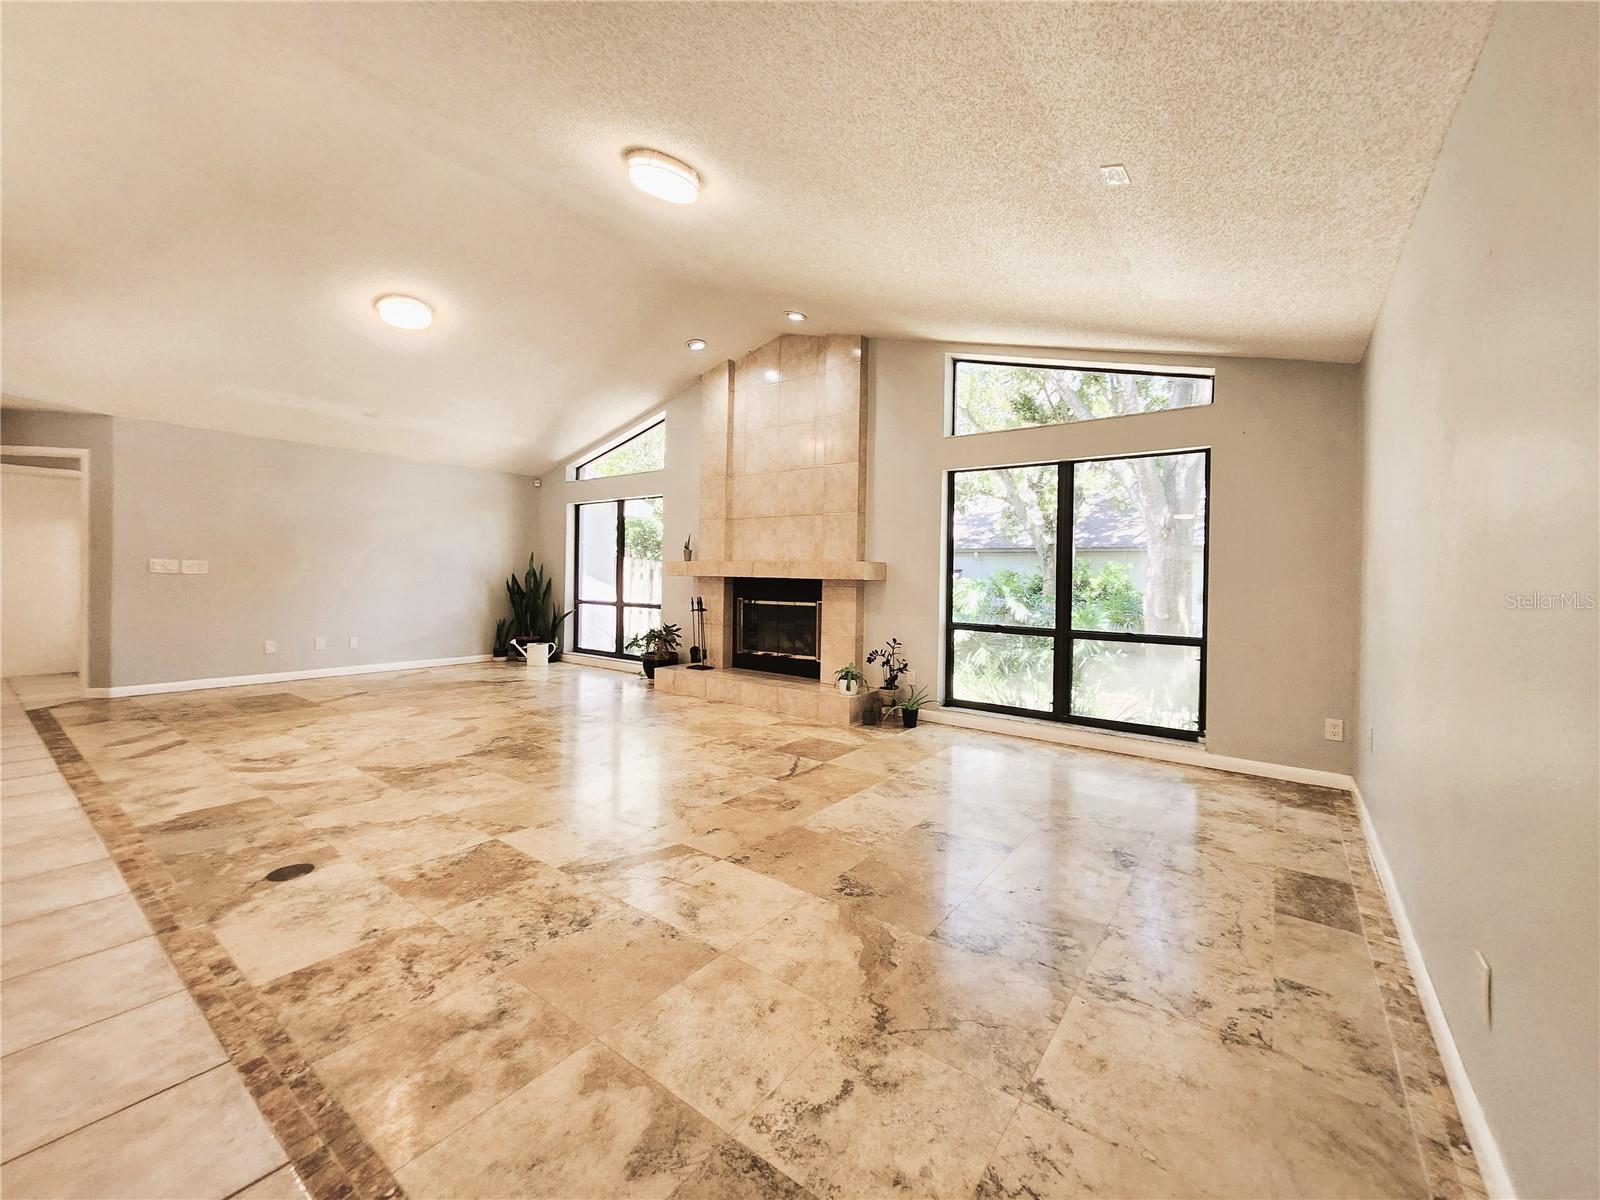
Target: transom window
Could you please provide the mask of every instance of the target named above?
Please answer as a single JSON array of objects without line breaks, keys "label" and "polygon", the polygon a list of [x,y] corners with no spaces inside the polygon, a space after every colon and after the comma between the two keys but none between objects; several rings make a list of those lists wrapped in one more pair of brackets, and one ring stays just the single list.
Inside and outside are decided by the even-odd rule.
[{"label": "transom window", "polygon": [[575,473],[580,480],[612,477],[661,470],[665,468],[666,440],[665,421],[661,420],[617,445],[579,464]]},{"label": "transom window", "polygon": [[956,471],[949,474],[946,693],[949,705],[1044,717],[1091,726],[1198,740],[1205,730],[1205,699],[1208,449],[1166,454]]},{"label": "transom window", "polygon": [[575,508],[575,650],[632,659],[640,656],[626,650],[628,641],[659,624],[662,595],[662,546],[663,498],[659,496],[578,504]]},{"label": "transom window", "polygon": [[964,435],[1100,419],[1206,405],[1213,401],[1213,378],[1208,372],[1164,373],[1136,369],[1116,370],[1040,363],[1036,364],[955,358],[952,375],[952,434]]}]

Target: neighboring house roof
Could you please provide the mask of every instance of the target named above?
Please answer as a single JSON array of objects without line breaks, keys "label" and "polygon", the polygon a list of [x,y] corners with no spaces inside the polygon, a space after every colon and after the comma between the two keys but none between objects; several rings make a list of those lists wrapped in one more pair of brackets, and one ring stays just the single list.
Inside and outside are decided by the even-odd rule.
[{"label": "neighboring house roof", "polygon": [[[1144,523],[1139,511],[1132,507],[1121,508],[1107,501],[1089,498],[1075,514],[1075,544],[1080,549],[1091,550],[1141,549],[1145,543]],[[954,522],[955,544],[957,551],[1031,551],[1031,544],[1020,530],[1014,534],[1009,531],[1014,523],[1002,522],[1003,504],[997,500],[990,509],[957,513]],[[1200,544],[1200,522],[1195,531],[1195,544]]]}]

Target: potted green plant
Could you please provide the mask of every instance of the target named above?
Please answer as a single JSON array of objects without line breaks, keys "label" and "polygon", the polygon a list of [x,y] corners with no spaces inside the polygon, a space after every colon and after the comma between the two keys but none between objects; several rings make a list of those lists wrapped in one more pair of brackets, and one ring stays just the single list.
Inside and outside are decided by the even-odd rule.
[{"label": "potted green plant", "polygon": [[896,701],[887,711],[900,711],[903,727],[910,730],[917,726],[920,709],[929,701],[929,695],[926,689],[913,687],[905,697]]},{"label": "potted green plant", "polygon": [[503,618],[496,621],[492,649],[492,657],[496,660],[504,660],[508,657],[509,643],[511,636],[511,621]]},{"label": "potted green plant", "polygon": [[900,680],[910,669],[902,653],[902,645],[898,639],[892,637],[883,647],[869,651],[866,663],[878,665],[883,675],[883,682],[879,690],[881,704],[886,711],[895,703]]},{"label": "potted green plant", "polygon": [[864,676],[855,663],[852,662],[837,670],[834,674],[838,689],[843,695],[852,696],[858,692],[861,684],[864,680]]},{"label": "potted green plant", "polygon": [[559,661],[560,655],[560,628],[571,612],[561,612],[552,599],[553,579],[546,576],[530,555],[524,578],[513,575],[507,579],[507,591],[512,610],[509,628],[508,648],[525,658],[542,646],[549,646],[547,662]]},{"label": "potted green plant", "polygon": [[651,629],[629,640],[625,648],[630,651],[637,650],[641,651],[642,666],[647,679],[653,681],[657,667],[672,665],[678,662],[677,652],[681,642],[681,630],[676,624],[666,624],[660,627]]},{"label": "potted green plant", "polygon": [[691,543],[692,541],[692,534],[686,538],[683,547],[683,551],[684,561],[692,561],[693,556]]}]

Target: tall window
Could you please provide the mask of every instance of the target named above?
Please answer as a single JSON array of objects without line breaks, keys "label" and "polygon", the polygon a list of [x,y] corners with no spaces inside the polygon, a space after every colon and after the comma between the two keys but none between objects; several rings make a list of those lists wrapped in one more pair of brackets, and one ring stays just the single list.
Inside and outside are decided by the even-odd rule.
[{"label": "tall window", "polygon": [[1213,382],[1210,372],[1162,373],[1130,369],[1122,371],[1054,365],[955,359],[952,369],[952,434],[961,435],[1092,420],[1212,404]]},{"label": "tall window", "polygon": [[625,648],[631,639],[659,623],[662,594],[662,539],[663,497],[640,498],[578,504],[575,513],[575,587],[576,615],[575,649],[586,652],[624,657],[639,657]]},{"label": "tall window", "polygon": [[602,478],[661,470],[665,465],[666,439],[665,420],[657,422],[614,447],[579,464],[575,475],[579,480]]},{"label": "tall window", "polygon": [[946,697],[952,705],[1047,717],[1091,726],[1196,739],[1204,732],[1206,525],[1210,451],[1203,451],[951,472],[949,483],[949,558]]}]

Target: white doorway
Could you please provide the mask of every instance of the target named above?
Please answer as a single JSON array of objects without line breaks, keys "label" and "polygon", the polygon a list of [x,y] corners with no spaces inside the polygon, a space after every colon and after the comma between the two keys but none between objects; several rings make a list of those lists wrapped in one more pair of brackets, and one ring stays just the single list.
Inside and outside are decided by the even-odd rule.
[{"label": "white doorway", "polygon": [[0,448],[0,673],[15,684],[75,692],[85,683],[88,564],[87,455],[85,451],[11,446]]}]

